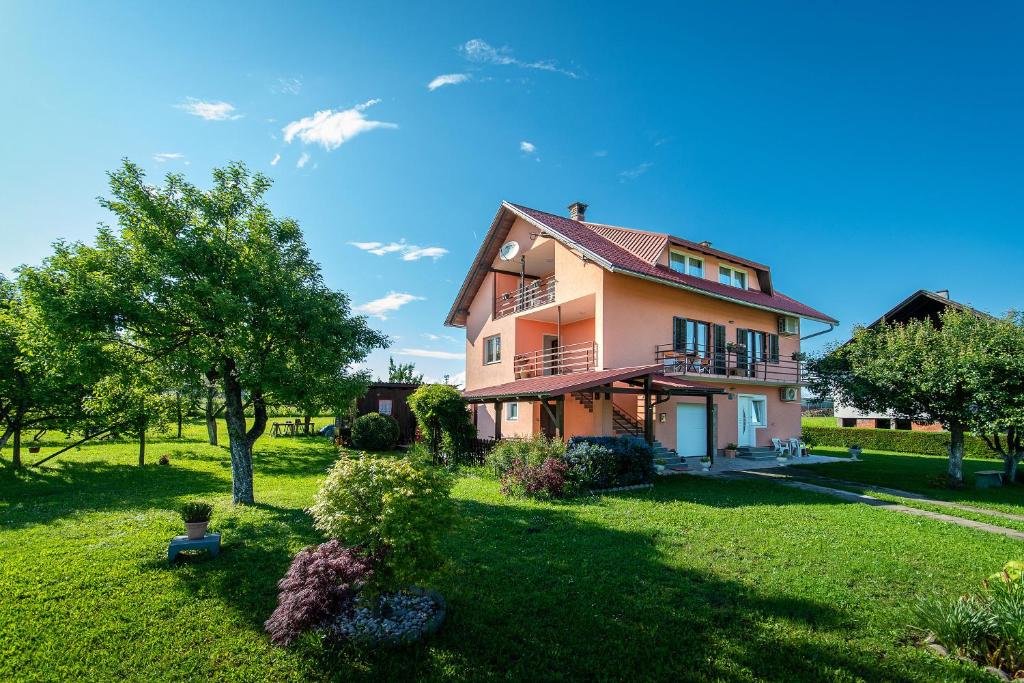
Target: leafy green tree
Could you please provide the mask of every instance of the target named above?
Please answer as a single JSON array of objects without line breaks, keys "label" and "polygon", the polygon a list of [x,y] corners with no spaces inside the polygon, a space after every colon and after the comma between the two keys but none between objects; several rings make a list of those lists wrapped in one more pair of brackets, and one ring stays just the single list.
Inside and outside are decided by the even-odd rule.
[{"label": "leafy green tree", "polygon": [[[146,183],[142,169],[126,160],[120,169],[110,174],[110,197],[100,202],[116,216],[119,228],[101,227],[95,245],[59,243],[39,271],[38,290],[47,310],[64,328],[131,350],[168,377],[178,373],[177,386],[198,374],[219,385],[224,398],[232,475],[232,500],[237,504],[253,504],[253,445],[266,429],[269,407],[280,404],[300,406],[308,415],[327,409],[339,409],[365,390],[368,374],[350,370],[373,349],[386,346],[387,338],[368,327],[364,318],[351,315],[348,296],[327,288],[294,220],[276,218],[262,200],[271,183],[263,174],[251,174],[241,162],[213,171],[213,188],[203,191],[178,174],[169,174],[160,188]],[[246,403],[251,404],[253,418],[250,424],[245,415]]]},{"label": "leafy green tree", "polygon": [[947,476],[951,485],[961,485],[963,481],[962,465],[965,433],[975,416],[975,397],[983,380],[978,361],[985,356],[985,343],[990,331],[987,320],[973,313],[951,309],[941,314],[941,324],[935,325],[928,319],[893,325],[883,324],[873,328],[857,328],[851,341],[809,362],[810,388],[820,396],[828,396],[866,412],[892,412],[899,416],[917,421],[938,422],[951,433]]},{"label": "leafy green tree", "polygon": [[395,363],[393,357],[389,357],[388,382],[397,383],[423,384],[423,373],[415,373],[415,364],[411,362],[407,363]]}]

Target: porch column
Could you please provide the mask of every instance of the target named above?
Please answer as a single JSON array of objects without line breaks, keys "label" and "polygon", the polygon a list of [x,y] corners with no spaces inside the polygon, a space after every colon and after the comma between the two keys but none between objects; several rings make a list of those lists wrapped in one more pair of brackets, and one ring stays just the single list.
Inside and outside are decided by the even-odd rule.
[{"label": "porch column", "polygon": [[715,422],[714,399],[713,394],[706,394],[706,454],[711,460],[712,465],[714,464],[716,448],[715,439]]},{"label": "porch column", "polygon": [[563,395],[557,397],[556,402],[556,426],[558,438],[563,439],[565,435],[564,430],[564,409],[565,397]]},{"label": "porch column", "polygon": [[495,401],[494,405],[495,407],[495,417],[494,440],[499,441],[501,437],[502,408],[503,404],[499,401]]},{"label": "porch column", "polygon": [[654,439],[653,430],[653,407],[651,398],[652,390],[652,384],[651,375],[648,374],[644,379],[644,437],[648,445],[653,446]]}]

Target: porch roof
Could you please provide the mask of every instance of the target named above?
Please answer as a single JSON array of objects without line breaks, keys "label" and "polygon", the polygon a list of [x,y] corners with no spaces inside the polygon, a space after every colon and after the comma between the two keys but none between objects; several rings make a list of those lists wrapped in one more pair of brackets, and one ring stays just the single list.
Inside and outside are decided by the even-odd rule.
[{"label": "porch roof", "polygon": [[652,382],[655,386],[681,393],[685,392],[694,395],[703,395],[725,393],[720,387],[665,376],[657,373],[663,365],[654,364],[634,367],[589,371],[558,375],[550,375],[524,379],[493,386],[464,391],[463,396],[467,401],[475,403],[504,399],[521,398],[536,398],[540,399],[568,394],[614,383],[633,380],[652,374]]}]

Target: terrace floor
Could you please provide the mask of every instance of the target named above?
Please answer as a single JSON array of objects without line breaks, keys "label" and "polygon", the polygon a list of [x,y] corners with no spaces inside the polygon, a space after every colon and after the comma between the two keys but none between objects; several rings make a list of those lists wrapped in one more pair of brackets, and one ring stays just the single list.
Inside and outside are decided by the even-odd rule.
[{"label": "terrace floor", "polygon": [[703,471],[698,458],[687,458],[687,473],[702,476],[717,476],[742,471],[770,469],[787,467],[791,465],[806,465],[841,462],[854,462],[850,458],[814,455],[797,458],[790,458],[785,462],[779,462],[774,457],[766,459],[758,459],[739,457],[731,458],[717,457],[709,471]]}]

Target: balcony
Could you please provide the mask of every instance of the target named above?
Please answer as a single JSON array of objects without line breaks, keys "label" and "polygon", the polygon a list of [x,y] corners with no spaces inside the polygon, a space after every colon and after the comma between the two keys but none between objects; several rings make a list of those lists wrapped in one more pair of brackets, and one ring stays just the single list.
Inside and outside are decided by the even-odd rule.
[{"label": "balcony", "polygon": [[594,370],[596,365],[597,345],[592,341],[578,343],[518,354],[514,358],[513,367],[516,380],[548,375],[559,375]]},{"label": "balcony", "polygon": [[494,310],[494,319],[540,307],[555,302],[555,286],[556,282],[553,272],[552,274],[517,285],[514,289],[496,295]]},{"label": "balcony", "polygon": [[720,349],[675,350],[671,343],[657,346],[655,362],[662,365],[662,372],[667,375],[683,375],[708,378],[725,377],[775,384],[796,385],[801,384],[806,378],[805,362],[786,358],[771,358],[762,353],[756,354],[741,347]]}]

